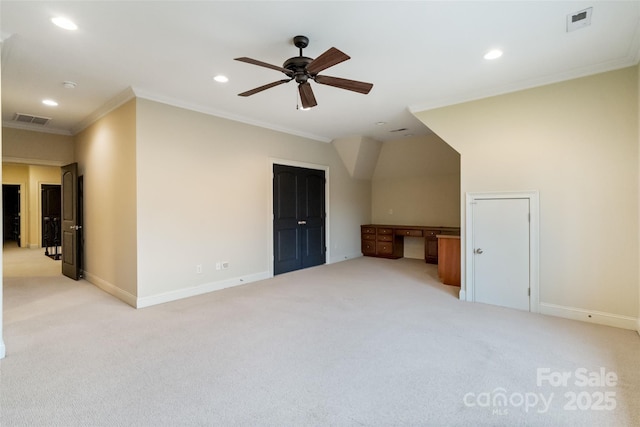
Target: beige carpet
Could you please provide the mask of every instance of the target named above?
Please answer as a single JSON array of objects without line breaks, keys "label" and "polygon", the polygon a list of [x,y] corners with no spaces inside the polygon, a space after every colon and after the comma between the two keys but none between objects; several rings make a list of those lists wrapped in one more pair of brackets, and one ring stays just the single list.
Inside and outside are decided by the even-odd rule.
[{"label": "beige carpet", "polygon": [[[435,266],[411,259],[391,260],[362,258],[287,274],[268,280],[140,310],[133,309],[86,282],[75,282],[59,275],[59,263],[32,249],[5,252],[4,293],[4,336],[8,356],[0,362],[0,426],[157,426],[204,425],[227,426],[478,426],[482,425],[607,426],[640,426],[640,338],[635,332],[460,301],[456,297],[458,289],[438,284]],[[537,369],[542,368],[555,380],[563,371],[570,374],[566,384],[551,386],[548,380],[537,386]],[[617,375],[615,385],[598,381],[602,367],[606,376]],[[594,379],[589,385],[579,386],[584,375]]]}]

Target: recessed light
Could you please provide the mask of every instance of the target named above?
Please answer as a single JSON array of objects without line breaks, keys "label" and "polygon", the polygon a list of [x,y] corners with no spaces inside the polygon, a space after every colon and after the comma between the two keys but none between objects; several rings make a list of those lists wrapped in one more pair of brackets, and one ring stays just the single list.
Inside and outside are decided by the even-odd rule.
[{"label": "recessed light", "polygon": [[214,78],[215,81],[221,83],[225,83],[229,81],[228,77],[227,77],[223,75],[216,75]]},{"label": "recessed light", "polygon": [[64,88],[69,89],[74,89],[77,85],[77,83],[70,81],[64,81],[62,84]]},{"label": "recessed light", "polygon": [[489,60],[500,58],[503,54],[502,50],[498,49],[493,49],[489,51],[484,55],[484,59]]},{"label": "recessed light", "polygon": [[64,29],[68,30],[73,31],[78,29],[78,26],[73,22],[67,18],[59,16],[51,19],[52,22],[57,26]]},{"label": "recessed light", "polygon": [[58,103],[56,101],[49,99],[45,99],[41,102],[45,105],[50,106],[58,106]]},{"label": "recessed light", "polygon": [[379,126],[385,125],[387,123],[383,121],[379,121],[379,122],[374,123]]}]

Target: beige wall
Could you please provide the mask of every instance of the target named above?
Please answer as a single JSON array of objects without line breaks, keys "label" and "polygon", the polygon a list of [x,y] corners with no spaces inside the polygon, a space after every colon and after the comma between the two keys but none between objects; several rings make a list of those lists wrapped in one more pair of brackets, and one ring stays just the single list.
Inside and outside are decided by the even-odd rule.
[{"label": "beige wall", "polygon": [[3,138],[2,154],[4,162],[51,165],[60,166],[72,163],[74,159],[73,137],[69,136],[4,127],[2,128]]},{"label": "beige wall", "polygon": [[[271,268],[271,196],[272,192],[271,159],[281,159],[329,167],[329,263],[360,255],[359,225],[370,220],[371,193],[370,181],[352,179],[332,145],[264,129],[141,99],[137,100],[137,116],[138,296],[143,298],[174,293],[218,283],[231,285],[267,276]],[[218,261],[229,261],[229,270],[215,270]],[[196,272],[196,265],[202,265],[202,274]]]},{"label": "beige wall", "polygon": [[[436,135],[431,134],[426,136],[404,138],[383,143],[372,179],[372,222],[380,224],[407,225],[460,226],[460,155]],[[424,259],[424,242],[422,238],[414,238],[404,237],[404,256],[408,258]]]},{"label": "beige wall", "polygon": [[83,176],[84,192],[84,233],[85,277],[93,283],[133,305],[137,294],[136,190],[136,101],[131,100],[99,120],[77,135],[75,139],[75,157],[78,163],[79,174]]},{"label": "beige wall", "polygon": [[40,248],[42,240],[42,215],[41,184],[60,184],[61,176],[61,172],[59,167],[47,166],[40,166],[20,164],[3,164],[2,176],[3,184],[19,184],[21,187],[21,195],[20,199],[21,207],[21,243],[23,247],[36,248]]},{"label": "beige wall", "polygon": [[633,67],[491,98],[418,113],[420,119],[461,154],[461,182],[462,198],[466,192],[528,190],[540,190],[540,303],[591,310],[634,318],[638,315],[639,300],[638,179],[638,69]]},{"label": "beige wall", "polygon": [[383,143],[372,181],[372,221],[376,223],[388,224],[460,226],[460,179],[459,154],[436,135],[431,134],[426,136],[406,138]]}]

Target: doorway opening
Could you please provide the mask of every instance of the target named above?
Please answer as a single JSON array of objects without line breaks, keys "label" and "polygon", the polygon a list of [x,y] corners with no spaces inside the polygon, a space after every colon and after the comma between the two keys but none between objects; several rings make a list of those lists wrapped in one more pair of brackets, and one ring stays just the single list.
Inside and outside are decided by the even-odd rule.
[{"label": "doorway opening", "polygon": [[21,246],[21,214],[20,191],[20,185],[7,184],[3,184],[3,237],[4,243],[13,242],[19,247]]}]

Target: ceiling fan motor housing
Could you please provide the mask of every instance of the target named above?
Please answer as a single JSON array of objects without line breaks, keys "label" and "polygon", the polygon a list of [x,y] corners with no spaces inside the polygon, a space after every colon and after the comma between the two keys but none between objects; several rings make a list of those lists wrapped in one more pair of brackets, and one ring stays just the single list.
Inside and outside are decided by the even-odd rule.
[{"label": "ceiling fan motor housing", "polygon": [[307,74],[306,70],[306,66],[312,61],[312,58],[301,56],[293,57],[284,62],[283,68],[293,71],[293,76],[298,83],[303,83],[307,81],[311,76]]}]

